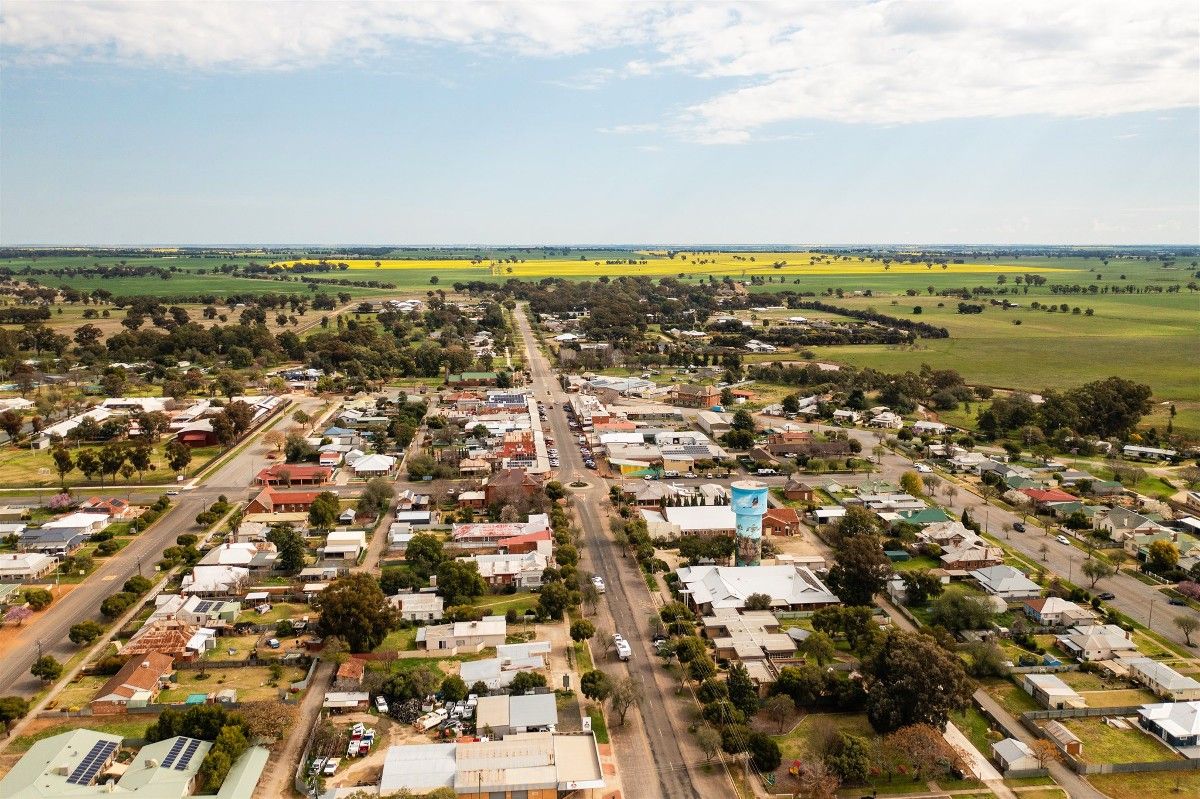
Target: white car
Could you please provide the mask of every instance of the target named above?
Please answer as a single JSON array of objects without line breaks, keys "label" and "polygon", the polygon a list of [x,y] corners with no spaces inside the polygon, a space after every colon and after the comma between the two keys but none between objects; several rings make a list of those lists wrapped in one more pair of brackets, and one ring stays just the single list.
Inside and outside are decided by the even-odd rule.
[{"label": "white car", "polygon": [[629,661],[632,654],[632,649],[626,640],[618,634],[614,636],[614,642],[618,658],[622,661]]},{"label": "white car", "polygon": [[1066,537],[1062,535],[1056,535],[1056,539],[1060,544],[1069,545],[1070,543]]},{"label": "white car", "polygon": [[916,463],[915,466],[916,470],[920,473],[932,473],[933,469],[929,466],[925,464],[921,463]]},{"label": "white car", "polygon": [[381,695],[377,695],[375,698],[375,706],[378,712],[384,714],[388,713],[389,708],[385,697]]},{"label": "white car", "polygon": [[592,583],[600,594],[604,594],[606,591],[606,586],[602,577],[596,575],[591,578]]}]

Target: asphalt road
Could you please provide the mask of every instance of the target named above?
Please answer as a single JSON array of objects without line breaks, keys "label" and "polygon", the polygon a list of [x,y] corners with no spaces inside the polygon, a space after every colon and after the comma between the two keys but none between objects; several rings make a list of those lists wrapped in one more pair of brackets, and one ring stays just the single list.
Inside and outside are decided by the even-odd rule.
[{"label": "asphalt road", "polygon": [[[108,624],[98,610],[104,599],[120,590],[124,582],[137,573],[153,578],[156,565],[166,548],[174,545],[178,534],[199,532],[193,519],[224,493],[232,501],[241,499],[248,493],[250,478],[266,462],[267,448],[258,440],[263,431],[253,433],[251,443],[209,477],[202,486],[174,497],[176,505],[148,531],[136,537],[118,553],[101,561],[96,571],[64,597],[56,601],[34,622],[26,627],[0,660],[0,692],[6,695],[30,696],[41,688],[41,683],[28,672],[39,654],[50,654],[64,663],[80,650],[67,638],[71,625],[89,619]],[[304,398],[295,405],[310,412],[321,403],[314,398]],[[152,500],[163,492],[166,487],[153,492]]]},{"label": "asphalt road", "polygon": [[[699,796],[667,712],[659,711],[677,698],[662,690],[655,676],[655,656],[651,645],[647,623],[653,606],[642,576],[631,561],[622,557],[608,533],[602,508],[607,499],[608,483],[584,467],[561,405],[566,399],[536,342],[523,307],[515,315],[526,349],[535,397],[547,406],[547,416],[560,456],[559,480],[565,485],[576,480],[587,482],[590,488],[572,492],[583,529],[587,552],[593,571],[605,580],[606,592],[601,608],[606,606],[612,621],[609,630],[623,634],[634,651],[630,662],[611,661],[604,669],[617,677],[631,676],[643,686],[644,698],[639,710],[646,739],[640,741],[635,730],[626,729],[613,735],[626,796],[693,799]],[[636,711],[630,711],[626,726],[630,728]],[[603,648],[609,642],[598,642]]]}]

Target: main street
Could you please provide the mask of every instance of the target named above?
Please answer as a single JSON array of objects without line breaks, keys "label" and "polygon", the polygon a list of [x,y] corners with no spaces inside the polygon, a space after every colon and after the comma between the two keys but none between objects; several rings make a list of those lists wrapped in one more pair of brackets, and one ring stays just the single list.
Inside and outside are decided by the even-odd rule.
[{"label": "main street", "polygon": [[[700,796],[671,720],[669,704],[681,701],[661,687],[655,673],[656,661],[646,625],[653,606],[641,573],[626,559],[622,557],[606,530],[606,515],[602,510],[608,494],[607,482],[585,469],[561,407],[566,398],[535,339],[523,306],[514,314],[524,342],[534,395],[547,406],[547,416],[560,456],[559,478],[565,486],[575,481],[587,482],[589,488],[571,491],[584,533],[586,553],[594,572],[603,578],[606,586],[605,603],[613,623],[612,630],[624,634],[634,652],[629,662],[605,665],[605,670],[617,676],[631,676],[641,684],[645,696],[639,709],[630,712],[625,728],[615,728],[613,739],[627,796],[686,799]],[[608,641],[598,643],[607,649]],[[640,726],[634,717],[640,715]]]},{"label": "main street", "polygon": [[[103,600],[120,590],[125,581],[137,573],[154,579],[157,564],[166,548],[175,545],[177,535],[197,532],[194,518],[224,494],[232,501],[240,500],[248,490],[253,473],[267,462],[267,448],[259,440],[266,427],[252,433],[248,442],[195,488],[172,498],[176,503],[168,513],[148,530],[134,538],[116,554],[100,561],[96,571],[32,620],[7,647],[0,661],[0,684],[5,694],[31,696],[44,686],[28,672],[38,655],[49,654],[64,663],[80,650],[68,640],[71,625],[90,619],[103,623],[109,622],[98,611]],[[299,399],[287,413],[296,408],[311,412],[321,405],[319,400],[307,397]],[[136,494],[140,499],[151,501],[169,488],[165,486],[154,491]]]}]

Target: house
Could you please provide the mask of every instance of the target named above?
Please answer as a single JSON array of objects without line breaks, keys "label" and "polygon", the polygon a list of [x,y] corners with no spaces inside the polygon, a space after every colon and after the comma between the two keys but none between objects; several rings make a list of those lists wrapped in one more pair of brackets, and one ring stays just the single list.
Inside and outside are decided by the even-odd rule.
[{"label": "house", "polygon": [[932,421],[916,421],[911,426],[912,431],[915,435],[920,436],[932,435],[937,436],[943,435],[948,432],[951,428],[944,423]]},{"label": "house", "polygon": [[342,691],[349,691],[361,686],[365,675],[365,662],[362,658],[350,657],[338,666],[335,674],[334,689]]},{"label": "house", "polygon": [[332,477],[333,473],[332,469],[325,466],[306,464],[276,463],[259,471],[255,478],[255,484],[262,486],[299,486],[322,485],[328,482]]},{"label": "house", "polygon": [[172,675],[174,659],[170,655],[154,652],[132,657],[101,688],[89,704],[93,715],[123,713],[129,707],[144,707],[156,699],[160,690]]},{"label": "house", "polygon": [[845,424],[856,425],[861,421],[862,417],[858,411],[849,409],[838,409],[833,412],[832,417],[834,424],[841,423]]},{"label": "house", "polygon": [[1023,604],[1023,609],[1026,615],[1039,625],[1050,627],[1070,627],[1077,624],[1090,622],[1094,619],[1094,615],[1091,611],[1060,597],[1049,597],[1026,600]]},{"label": "house", "polygon": [[242,567],[221,565],[198,565],[182,578],[181,593],[211,596],[238,594],[249,581],[250,569]]},{"label": "house", "polygon": [[[198,772],[213,744],[199,739],[177,736],[143,746],[135,753],[116,761],[123,742],[120,736],[79,727],[35,742],[0,782],[0,795],[8,799],[62,799],[77,797],[117,795],[137,799],[183,799],[200,793]],[[206,792],[221,799],[251,799],[269,755],[266,748],[253,745],[233,763],[219,789]]]},{"label": "house", "polygon": [[459,462],[458,467],[460,473],[465,476],[475,476],[486,475],[491,472],[491,465],[486,459],[478,458],[465,458]]},{"label": "house", "polygon": [[542,481],[536,476],[528,473],[522,468],[510,468],[501,470],[487,479],[484,489],[487,504],[502,502],[510,497],[520,495],[531,497],[542,489]]},{"label": "house", "polygon": [[1125,445],[1122,450],[1124,457],[1148,460],[1169,461],[1179,456],[1176,450],[1147,447],[1132,445]]},{"label": "house", "polygon": [[481,510],[486,508],[486,493],[483,491],[463,491],[458,494],[457,501],[460,508],[469,508],[475,510]]},{"label": "house", "polygon": [[769,508],[763,518],[763,533],[770,535],[792,536],[802,533],[800,518],[796,510],[791,508]]},{"label": "house", "polygon": [[496,542],[496,548],[499,552],[510,555],[522,555],[534,552],[541,552],[548,555],[552,553],[552,533],[548,530],[538,530],[533,532],[502,539]]},{"label": "house", "polygon": [[389,551],[398,552],[402,552],[406,550],[408,544],[412,539],[414,535],[411,530],[411,524],[404,522],[393,522],[390,526],[388,531],[387,546]]},{"label": "house", "polygon": [[320,493],[313,491],[300,492],[294,491],[281,491],[271,488],[266,488],[248,502],[245,514],[307,513],[313,502]]},{"label": "house", "polygon": [[793,478],[789,478],[782,490],[784,498],[790,501],[798,501],[807,503],[811,503],[815,501],[815,494],[814,489],[804,483],[798,481]]},{"label": "house", "polygon": [[44,522],[41,529],[54,529],[74,532],[88,538],[106,528],[110,522],[109,514],[105,512],[75,512],[54,520]]},{"label": "house", "polygon": [[189,651],[188,645],[196,634],[198,629],[197,625],[174,619],[148,620],[120,650],[120,655],[128,657],[144,656],[153,653],[159,653],[173,657],[177,661],[186,661],[194,659],[198,653],[193,650]]},{"label": "house", "polygon": [[750,594],[763,593],[771,597],[771,608],[783,611],[815,610],[841,602],[808,567],[796,565],[737,567],[702,565],[676,569],[682,593],[690,604],[706,615],[711,615],[716,608],[742,608]]},{"label": "house", "polygon": [[269,542],[227,542],[213,547],[198,562],[197,566],[239,566],[255,572],[263,572],[273,570],[278,555],[275,545]]},{"label": "house", "polygon": [[867,423],[867,426],[884,429],[893,429],[900,430],[903,426],[903,418],[889,410],[885,410],[872,417]]},{"label": "house", "polygon": [[605,786],[604,774],[594,736],[590,733],[545,733],[530,733],[474,742],[393,746],[388,749],[380,780],[380,795],[389,796],[406,789],[415,794],[424,794],[438,788],[452,788],[465,797],[516,797],[523,794],[530,799],[556,799],[561,796],[575,796]]},{"label": "house", "polygon": [[728,607],[714,608],[712,615],[702,618],[706,637],[715,643],[717,657],[744,661],[749,660],[761,660],[768,657],[791,657],[795,653],[796,643],[787,633],[781,632],[778,618],[770,611],[746,611]]},{"label": "house", "polygon": [[1093,518],[1093,528],[1107,533],[1115,542],[1121,542],[1137,534],[1160,532],[1163,528],[1158,523],[1148,517],[1119,505],[1102,511]]},{"label": "house", "polygon": [[89,536],[75,529],[56,528],[44,526],[40,528],[32,528],[25,531],[20,540],[20,547],[27,553],[37,553],[49,556],[65,557],[73,554],[81,548]]},{"label": "house", "polygon": [[459,676],[470,686],[477,682],[483,682],[489,690],[496,690],[508,687],[519,673],[524,671],[543,670],[546,665],[546,657],[550,654],[551,646],[549,642],[542,641],[517,644],[501,645],[497,647],[497,657],[488,659],[462,662]]},{"label": "house", "polygon": [[1023,742],[1014,738],[1007,738],[992,744],[992,756],[1002,772],[1035,770],[1043,767],[1031,748]]},{"label": "house", "polygon": [[558,716],[555,693],[543,693],[479,697],[476,709],[476,730],[491,729],[494,735],[502,737],[513,734],[548,731],[553,732],[558,723]]},{"label": "house", "polygon": [[955,572],[969,572],[1003,564],[1004,558],[1003,548],[989,545],[981,538],[973,540],[945,549],[939,559],[944,569]]},{"label": "house", "polygon": [[1072,502],[1079,499],[1073,495],[1059,489],[1046,489],[1024,488],[1018,491],[1026,496],[1034,505],[1040,507],[1059,502]]},{"label": "house", "polygon": [[1180,674],[1164,663],[1148,658],[1136,658],[1123,662],[1128,668],[1130,678],[1146,687],[1159,696],[1176,702],[1200,700],[1200,681]]},{"label": "house", "polygon": [[395,595],[389,598],[389,602],[398,610],[400,617],[412,622],[425,622],[441,620],[444,612],[444,599],[433,592],[419,592]]},{"label": "house", "polygon": [[391,474],[395,467],[398,459],[393,456],[380,454],[371,454],[358,459],[352,464],[351,469],[357,478],[385,477]]},{"label": "house", "polygon": [[478,621],[467,621],[422,627],[417,632],[416,642],[419,648],[441,651],[451,655],[480,651],[487,646],[496,646],[505,642],[507,631],[505,616],[486,616]]},{"label": "house", "polygon": [[524,554],[486,554],[460,558],[458,559],[475,563],[482,578],[493,588],[500,588],[512,585],[520,589],[532,589],[542,586],[542,574],[549,564],[549,556],[545,553],[535,551]]},{"label": "house", "polygon": [[1005,565],[997,565],[971,571],[969,576],[976,580],[987,593],[1008,601],[1021,600],[1040,596],[1041,588],[1016,568]]},{"label": "house", "polygon": [[1138,711],[1139,723],[1144,729],[1159,737],[1168,744],[1176,748],[1195,747],[1200,744],[1200,701],[1145,704]]},{"label": "house", "polygon": [[1108,660],[1136,651],[1136,645],[1132,642],[1130,633],[1115,625],[1084,624],[1076,626],[1066,633],[1058,636],[1056,640],[1060,646],[1071,655],[1082,661],[1097,661]]},{"label": "house", "polygon": [[0,554],[0,583],[9,582],[23,582],[35,580],[42,578],[56,570],[59,563],[59,558],[40,552],[27,552],[23,553],[6,553]]},{"label": "house", "polygon": [[457,546],[465,548],[496,548],[501,541],[543,531],[551,531],[548,514],[530,514],[525,522],[475,523],[455,524],[451,533],[451,540]]},{"label": "house", "polygon": [[94,496],[79,505],[79,510],[88,513],[104,513],[113,521],[121,521],[133,517],[133,508],[128,501],[114,497],[104,498]]},{"label": "house", "polygon": [[1048,709],[1078,708],[1085,707],[1085,701],[1077,692],[1056,675],[1048,674],[1029,673],[1024,675],[1021,687],[1043,706]]},{"label": "house", "polygon": [[673,404],[684,407],[699,408],[707,408],[720,404],[720,391],[717,387],[712,385],[682,384],[673,387],[670,396]]},{"label": "house", "polygon": [[357,511],[353,508],[346,508],[338,515],[338,523],[348,525],[354,523],[357,517]]}]

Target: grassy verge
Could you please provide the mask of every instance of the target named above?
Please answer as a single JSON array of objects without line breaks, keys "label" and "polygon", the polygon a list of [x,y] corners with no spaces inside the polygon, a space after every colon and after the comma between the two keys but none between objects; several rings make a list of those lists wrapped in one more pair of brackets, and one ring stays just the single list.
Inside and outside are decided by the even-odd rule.
[{"label": "grassy verge", "polygon": [[602,709],[594,705],[588,705],[587,712],[591,720],[592,728],[597,743],[602,744],[608,744],[610,739]]},{"label": "grassy verge", "polygon": [[1088,778],[1094,787],[1113,799],[1146,799],[1150,797],[1166,797],[1171,795],[1194,796],[1200,795],[1200,772],[1161,772],[1159,773],[1140,773],[1097,775]]}]

